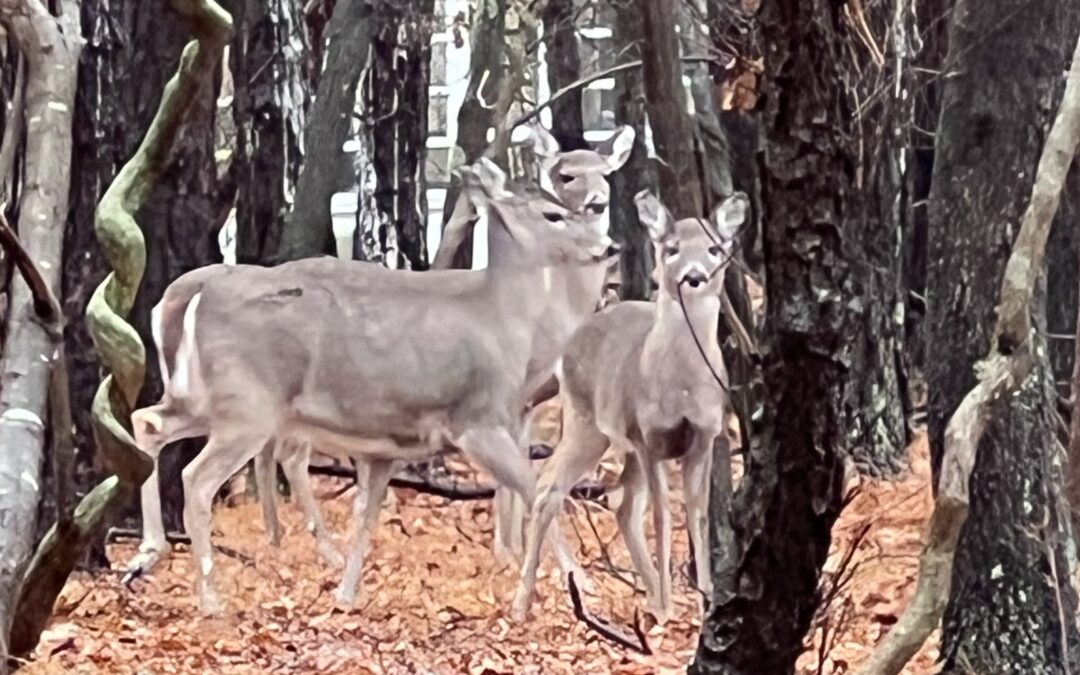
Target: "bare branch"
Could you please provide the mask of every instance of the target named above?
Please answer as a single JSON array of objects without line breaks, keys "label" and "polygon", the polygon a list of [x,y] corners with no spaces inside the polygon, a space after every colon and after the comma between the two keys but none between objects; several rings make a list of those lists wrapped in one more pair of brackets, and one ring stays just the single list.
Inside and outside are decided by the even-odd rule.
[{"label": "bare branch", "polygon": [[578,587],[574,578],[574,573],[570,572],[568,576],[568,585],[575,617],[590,629],[609,641],[621,647],[633,650],[646,655],[653,654],[640,624],[639,612],[636,610],[633,624],[634,640],[627,636],[605,620],[595,617],[588,613],[584,607]]}]

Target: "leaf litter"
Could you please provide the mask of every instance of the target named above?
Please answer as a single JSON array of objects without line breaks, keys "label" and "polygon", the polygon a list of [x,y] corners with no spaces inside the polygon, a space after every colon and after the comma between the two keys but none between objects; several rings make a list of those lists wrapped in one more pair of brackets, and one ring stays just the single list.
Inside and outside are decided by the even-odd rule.
[{"label": "leaf litter", "polygon": [[[181,546],[129,591],[120,582],[120,571],[137,549],[133,542],[109,545],[114,573],[74,573],[58,601],[56,612],[24,672],[215,673],[311,672],[374,675],[421,673],[485,675],[595,672],[628,675],[682,673],[693,658],[700,622],[696,593],[687,579],[688,545],[681,507],[675,509],[674,572],[676,595],[674,618],[663,628],[644,618],[652,656],[627,652],[605,642],[574,619],[567,587],[550,559],[542,570],[536,599],[528,622],[516,626],[507,616],[518,569],[498,564],[491,553],[492,521],[490,502],[454,502],[406,490],[391,490],[381,515],[354,608],[336,607],[332,594],[341,573],[322,564],[296,505],[282,502],[278,512],[286,531],[280,550],[271,547],[263,531],[260,506],[249,499],[215,509],[214,539],[251,557],[253,564],[216,554],[217,586],[227,609],[222,618],[200,618],[193,601],[190,552]],[[834,527],[833,547],[826,569],[830,573],[850,552],[850,579],[821,613],[796,670],[801,674],[852,672],[897,618],[914,590],[920,548],[931,509],[928,453],[924,437],[911,446],[912,469],[903,480],[891,483],[864,480],[860,492]],[[628,555],[617,533],[613,514],[596,504],[576,502],[563,511],[563,525],[599,592],[584,597],[591,612],[628,627],[637,608],[644,612],[644,596],[626,583],[635,581]],[[332,500],[344,483],[334,478],[312,477],[329,525],[344,552],[354,488]],[[903,671],[911,675],[932,672],[937,653],[937,635]],[[614,465],[605,461],[600,474],[610,473]],[[606,544],[605,560],[596,533]]]}]

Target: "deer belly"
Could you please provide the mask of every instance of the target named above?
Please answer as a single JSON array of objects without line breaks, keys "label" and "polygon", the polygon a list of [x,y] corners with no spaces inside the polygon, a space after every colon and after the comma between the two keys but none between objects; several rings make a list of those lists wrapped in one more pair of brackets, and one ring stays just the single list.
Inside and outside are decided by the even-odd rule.
[{"label": "deer belly", "polygon": [[665,428],[653,428],[644,434],[644,441],[649,452],[653,457],[664,460],[681,458],[685,455],[693,443],[697,430],[695,426],[686,418],[682,418],[678,423],[673,426]]}]

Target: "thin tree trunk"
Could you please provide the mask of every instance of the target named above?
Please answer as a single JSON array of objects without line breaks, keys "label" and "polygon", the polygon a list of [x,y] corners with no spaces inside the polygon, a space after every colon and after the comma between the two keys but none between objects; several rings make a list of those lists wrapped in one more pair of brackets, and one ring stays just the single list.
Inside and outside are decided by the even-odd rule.
[{"label": "thin tree trunk", "polygon": [[[868,154],[861,176],[851,170],[861,159],[852,113],[856,105],[845,89],[849,39],[838,6],[825,0],[798,3],[764,0],[760,16],[766,63],[764,126],[766,142],[763,183],[767,326],[763,363],[765,415],[755,434],[731,518],[736,536],[734,564],[720,567],[716,594],[706,614],[692,673],[791,673],[818,604],[818,581],[830,547],[832,525],[842,509],[844,465],[848,459],[889,472],[903,444],[903,421],[895,365],[895,330],[891,314],[895,299],[897,233],[887,214],[889,175],[886,152]],[[714,562],[727,553],[719,547],[713,551]]]},{"label": "thin tree trunk", "polygon": [[358,80],[368,60],[372,29],[373,3],[389,0],[338,0],[327,28],[328,43],[325,67],[320,77],[317,93],[308,116],[305,132],[305,160],[299,176],[292,212],[286,217],[276,258],[278,262],[312,256],[333,253],[336,249],[330,210],[330,196],[339,189],[343,157],[342,146],[349,137]]},{"label": "thin tree trunk", "polygon": [[433,0],[410,0],[406,2],[381,5],[377,23],[377,31],[373,39],[372,98],[369,116],[373,121],[373,157],[377,186],[375,194],[377,207],[393,228],[394,244],[391,248],[386,240],[391,233],[382,233],[381,249],[397,251],[392,267],[419,270],[427,269],[426,231],[427,215],[424,173],[428,116]]},{"label": "thin tree trunk", "polygon": [[[60,294],[64,225],[67,213],[72,151],[72,113],[74,109],[78,59],[81,48],[77,3],[70,1],[60,3],[60,15],[54,18],[43,5],[32,0],[0,2],[0,21],[14,38],[27,63],[27,74],[24,116],[27,121],[25,161],[27,171],[19,208],[18,233],[31,257],[44,269],[46,282],[54,294]],[[0,503],[0,647],[5,655],[9,653],[7,639],[21,577],[33,550],[45,437],[49,375],[56,354],[44,329],[32,320],[32,300],[24,281],[14,281],[11,295],[9,328],[0,367]]]},{"label": "thin tree trunk", "polygon": [[[546,47],[546,59],[548,80],[550,91],[555,92],[576,81],[581,75],[580,53],[575,22],[575,0],[549,0],[542,14],[544,43]],[[577,88],[551,105],[552,135],[559,141],[561,150],[566,151],[588,148],[585,140],[582,107],[582,88]]]},{"label": "thin tree trunk", "polygon": [[[1061,74],[1080,26],[1075,7],[1052,0],[1036,0],[1018,15],[1010,2],[958,0],[950,16],[948,78],[944,79],[930,202],[927,341],[927,376],[930,393],[930,439],[933,456],[941,458],[946,423],[976,381],[972,366],[982,357],[994,330],[996,294],[1012,245],[1017,223],[1027,203],[1036,165],[1061,88]],[[1059,612],[1071,617],[1074,601],[1068,585],[1053,581],[1052,569],[1066,575],[1064,526],[1060,517],[1060,462],[1055,448],[1053,391],[1046,359],[1040,357],[1017,394],[991,404],[990,422],[980,443],[970,486],[970,513],[961,535],[952,576],[952,592],[943,620],[942,654],[946,672],[1059,673],[1070,667],[1062,637],[1076,638],[1073,622],[1061,624]],[[1043,328],[1045,317],[1044,301],[1036,303],[1035,320]],[[1046,356],[1041,332],[1033,334],[1037,353]],[[1045,286],[1041,283],[1038,297],[1045,299]]]},{"label": "thin tree trunk", "polygon": [[230,52],[230,64],[234,85],[233,113],[237,132],[235,154],[237,188],[236,201],[236,263],[267,264],[277,250],[285,217],[291,203],[304,159],[302,149],[309,90],[305,71],[306,35],[302,14],[303,2],[299,0],[234,0],[227,4],[237,25],[237,37]]}]

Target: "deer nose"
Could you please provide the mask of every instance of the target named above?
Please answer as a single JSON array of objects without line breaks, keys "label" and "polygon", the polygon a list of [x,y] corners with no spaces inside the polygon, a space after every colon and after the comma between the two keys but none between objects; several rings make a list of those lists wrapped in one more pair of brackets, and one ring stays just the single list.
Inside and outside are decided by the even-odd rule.
[{"label": "deer nose", "polygon": [[621,251],[621,245],[614,241],[611,241],[608,246],[605,255],[608,257],[613,257],[618,255]]},{"label": "deer nose", "polygon": [[689,284],[693,288],[697,288],[707,283],[708,279],[704,273],[696,270],[689,272],[683,277],[683,282]]}]

